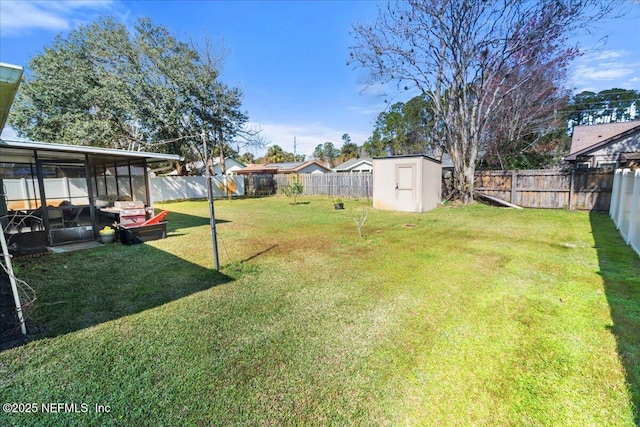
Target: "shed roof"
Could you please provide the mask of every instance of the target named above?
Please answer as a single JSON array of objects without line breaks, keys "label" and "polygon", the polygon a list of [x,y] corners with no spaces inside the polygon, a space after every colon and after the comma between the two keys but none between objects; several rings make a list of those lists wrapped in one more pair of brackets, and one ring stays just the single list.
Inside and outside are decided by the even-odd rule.
[{"label": "shed roof", "polygon": [[405,158],[424,158],[438,163],[442,163],[442,161],[436,159],[426,155],[422,154],[409,154],[405,155],[399,155],[387,156],[375,157],[374,160],[384,159]]}]

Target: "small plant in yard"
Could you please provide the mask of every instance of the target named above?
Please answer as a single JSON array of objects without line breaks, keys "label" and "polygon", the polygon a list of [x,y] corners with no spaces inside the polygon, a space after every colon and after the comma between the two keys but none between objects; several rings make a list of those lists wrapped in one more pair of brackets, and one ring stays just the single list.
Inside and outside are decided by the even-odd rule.
[{"label": "small plant in yard", "polygon": [[344,205],[342,200],[343,199],[338,198],[334,199],[334,208],[337,209],[344,209]]},{"label": "small plant in yard", "polygon": [[362,228],[365,223],[366,223],[368,216],[369,210],[364,207],[363,206],[361,213],[358,215],[353,217],[353,219],[356,224],[358,232],[360,239],[362,239]]},{"label": "small plant in yard", "polygon": [[293,197],[293,204],[295,205],[297,202],[297,197],[303,193],[304,187],[300,181],[296,176],[293,181],[286,185],[281,188],[282,193],[289,197]]}]

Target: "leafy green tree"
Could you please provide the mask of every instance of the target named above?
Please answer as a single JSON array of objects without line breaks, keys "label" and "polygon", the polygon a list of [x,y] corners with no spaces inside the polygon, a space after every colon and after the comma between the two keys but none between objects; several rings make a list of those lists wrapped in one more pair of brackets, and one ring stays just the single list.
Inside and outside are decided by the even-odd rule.
[{"label": "leafy green tree", "polygon": [[336,148],[332,142],[326,142],[323,144],[319,144],[315,147],[313,155],[314,159],[320,161],[333,165],[336,159],[340,153],[340,150]]},{"label": "leafy green tree", "polygon": [[360,150],[357,144],[351,142],[347,142],[343,144],[340,150],[340,154],[339,156],[342,162],[352,159],[358,158]]},{"label": "leafy green tree", "polygon": [[255,159],[255,155],[249,152],[246,152],[239,156],[239,161],[245,164],[250,164],[254,163]]},{"label": "leafy green tree", "polygon": [[279,163],[288,161],[288,157],[286,152],[278,145],[273,145],[268,148],[265,158],[266,163]]},{"label": "leafy green tree", "polygon": [[131,32],[112,18],[107,17],[71,31],[67,37],[57,36],[53,44],[30,61],[27,75],[15,103],[9,121],[21,136],[53,142],[120,148],[140,147],[150,151],[160,151],[183,155],[188,162],[203,157],[203,142],[209,146],[209,151],[222,156],[232,152],[230,145],[236,138],[251,144],[260,145],[257,133],[243,128],[249,117],[241,110],[241,92],[220,82],[219,61],[208,44],[199,51],[191,44],[179,41],[164,27],[154,25],[148,17],[139,19]]},{"label": "leafy green tree", "polygon": [[[458,197],[466,203],[473,201],[475,172],[478,155],[487,135],[488,123],[510,89],[516,88],[536,75],[539,69],[553,63],[565,64],[579,53],[576,49],[566,47],[568,38],[619,9],[621,3],[610,0],[520,0],[498,1],[474,0],[408,0],[399,2],[389,1],[385,7],[380,7],[377,19],[372,23],[359,23],[352,28],[355,41],[350,53],[354,63],[370,72],[368,82],[372,84],[396,83],[398,89],[415,90],[430,97],[434,124],[431,134],[436,146],[442,146],[452,159],[454,187]],[[381,130],[377,140],[371,142],[393,151],[394,139],[386,140]],[[517,74],[517,79],[508,78]]]},{"label": "leafy green tree", "polygon": [[301,195],[304,191],[304,187],[303,185],[297,176],[295,176],[292,181],[288,184],[282,187],[281,190],[287,197],[293,197],[293,205],[297,205],[297,197]]},{"label": "leafy green tree", "polygon": [[586,91],[581,92],[572,96],[568,110],[569,119],[572,124],[577,125],[585,125],[590,124],[616,122],[640,119],[640,91],[627,89],[613,88],[598,92]]},{"label": "leafy green tree", "polygon": [[255,159],[255,163],[270,163],[293,162],[305,162],[305,155],[295,155],[292,153],[284,151],[279,145],[273,145],[268,148],[266,155],[260,158]]},{"label": "leafy green tree", "polygon": [[400,102],[394,104],[386,111],[379,114],[375,124],[373,133],[364,146],[365,151],[372,156],[411,154],[427,154],[432,148],[430,133],[433,125],[430,101],[424,96],[418,96],[413,98],[406,103]]}]

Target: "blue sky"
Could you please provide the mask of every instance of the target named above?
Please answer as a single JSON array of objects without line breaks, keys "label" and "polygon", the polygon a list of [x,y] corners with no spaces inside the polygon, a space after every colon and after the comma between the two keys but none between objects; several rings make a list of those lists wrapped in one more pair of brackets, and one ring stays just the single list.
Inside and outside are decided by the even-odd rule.
[{"label": "blue sky", "polygon": [[[355,22],[369,22],[376,16],[378,3],[374,1],[200,1],[193,0],[165,1],[78,0],[58,1],[0,0],[0,61],[27,67],[30,58],[42,52],[58,33],[64,33],[78,25],[91,22],[99,15],[111,15],[130,25],[140,16],[148,16],[157,24],[164,25],[181,40],[192,39],[201,43],[207,37],[224,52],[223,81],[244,91],[243,108],[249,115],[252,124],[260,126],[266,139],[272,144],[278,144],[288,151],[293,151],[293,141],[296,136],[298,154],[310,155],[317,144],[329,141],[340,147],[342,134],[348,133],[359,146],[371,135],[376,115],[386,107],[385,99],[376,88],[367,88],[362,84],[367,72],[347,67],[348,49],[353,40],[348,31]],[[580,46],[589,50],[572,65],[569,85],[577,90],[600,90],[615,87],[640,90],[640,38],[637,27],[640,17],[640,3],[633,3],[622,18],[606,23],[590,37],[580,38]],[[14,133],[5,129],[1,136],[12,137]]]}]

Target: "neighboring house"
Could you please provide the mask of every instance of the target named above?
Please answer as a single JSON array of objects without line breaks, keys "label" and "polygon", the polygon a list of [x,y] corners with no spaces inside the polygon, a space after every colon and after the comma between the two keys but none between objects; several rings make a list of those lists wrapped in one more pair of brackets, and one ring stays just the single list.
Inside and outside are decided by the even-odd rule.
[{"label": "neighboring house", "polygon": [[573,164],[578,168],[629,166],[637,161],[640,150],[640,121],[633,121],[629,122],[622,122],[574,127],[570,153],[564,160]]},{"label": "neighboring house", "polygon": [[347,173],[368,172],[372,172],[373,168],[373,162],[372,158],[359,158],[357,159],[351,159],[339,165],[334,168],[334,172]]},{"label": "neighboring house", "polygon": [[[246,165],[235,159],[228,157],[224,159],[224,164],[226,171],[226,175],[234,175],[237,171],[242,169],[246,167]],[[223,175],[220,159],[218,158],[213,159],[214,175]]]},{"label": "neighboring house", "polygon": [[319,173],[327,173],[331,170],[316,161],[310,160],[305,162],[293,162],[261,164],[250,165],[243,169],[237,171],[236,173],[241,175],[254,174],[296,174]]},{"label": "neighboring house", "polygon": [[[224,164],[226,168],[226,175],[234,175],[237,171],[246,167],[246,165],[230,157],[226,157],[224,160]],[[199,175],[204,176],[206,171],[205,170],[203,160],[186,164],[186,168],[190,175]],[[213,170],[214,170],[213,175],[219,176],[223,175],[219,157],[212,158]],[[172,171],[167,175],[177,175],[177,171]]]},{"label": "neighboring house", "polygon": [[264,164],[250,164],[244,168],[237,171],[236,174],[241,175],[250,175],[254,174],[258,175],[269,174],[273,174],[277,173],[277,167],[270,167]]}]

